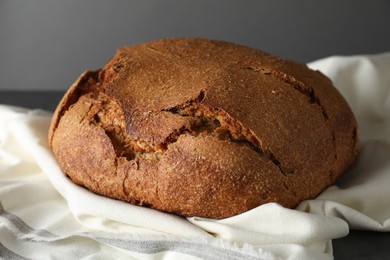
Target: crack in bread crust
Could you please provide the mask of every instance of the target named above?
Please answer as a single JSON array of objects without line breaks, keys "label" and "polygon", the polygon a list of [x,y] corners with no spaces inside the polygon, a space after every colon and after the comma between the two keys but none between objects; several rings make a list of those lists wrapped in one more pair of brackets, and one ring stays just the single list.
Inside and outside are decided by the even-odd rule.
[{"label": "crack in bread crust", "polygon": [[91,92],[85,95],[87,101],[90,108],[86,119],[92,124],[102,127],[110,140],[117,156],[117,159],[122,157],[129,161],[136,161],[141,159],[158,162],[166,150],[182,136],[187,135],[197,136],[204,133],[215,136],[222,140],[228,141],[243,146],[247,146],[258,154],[263,160],[272,162],[285,177],[295,173],[294,169],[290,169],[282,165],[282,164],[269,149],[262,148],[260,140],[253,134],[252,130],[245,127],[237,120],[233,118],[223,110],[206,106],[201,103],[205,96],[206,92],[202,90],[197,97],[179,105],[165,109],[159,112],[168,112],[178,116],[191,118],[191,123],[188,125],[184,125],[170,133],[162,143],[153,143],[132,139],[126,132],[124,123],[125,119],[120,106],[115,100],[102,92],[95,93]]},{"label": "crack in bread crust", "polygon": [[75,83],[73,83],[60,102],[53,116],[53,121],[50,126],[49,133],[49,143],[51,146],[53,135],[54,137],[54,132],[58,126],[60,120],[69,108],[78,101],[80,97],[89,92],[92,88],[96,87],[97,83],[99,80],[99,74],[101,70],[95,71],[85,71],[78,79]]},{"label": "crack in bread crust", "polygon": [[[322,113],[325,123],[329,130],[332,136],[332,143],[334,156],[334,160],[337,161],[336,144],[334,129],[330,123],[328,113],[324,106],[316,94],[313,88],[305,84],[301,81],[292,76],[289,75],[281,71],[277,71],[266,68],[257,68],[248,66],[243,69],[251,70],[267,75],[277,80],[281,81],[290,85],[296,90],[304,95],[308,97],[309,103],[317,105],[320,109]],[[283,167],[277,158],[273,156],[273,161],[281,170]],[[284,172],[290,172],[289,168],[281,171]]]},{"label": "crack in bread crust", "polygon": [[309,103],[313,103],[317,105],[321,108],[324,118],[328,119],[328,115],[324,107],[321,103],[318,97],[317,97],[313,88],[307,85],[293,77],[287,74],[280,71],[277,71],[265,68],[246,67],[243,69],[251,70],[273,77],[273,78],[286,83],[290,85],[295,89],[309,98]]},{"label": "crack in bread crust", "polygon": [[[168,111],[174,114],[186,117],[187,116],[197,117],[206,122],[206,126],[210,126],[207,132],[216,135],[219,139],[231,141],[239,145],[246,145],[257,153],[263,160],[270,161],[277,167],[282,174],[286,176],[294,173],[294,170],[283,166],[280,162],[270,150],[261,147],[261,141],[254,135],[252,130],[244,127],[242,123],[233,118],[224,111],[220,109],[207,107],[201,103],[206,93],[202,90],[197,98],[184,104],[169,108],[163,111]],[[186,133],[186,129],[167,142],[170,144],[176,141],[180,135]],[[198,134],[199,130],[194,132]]]}]

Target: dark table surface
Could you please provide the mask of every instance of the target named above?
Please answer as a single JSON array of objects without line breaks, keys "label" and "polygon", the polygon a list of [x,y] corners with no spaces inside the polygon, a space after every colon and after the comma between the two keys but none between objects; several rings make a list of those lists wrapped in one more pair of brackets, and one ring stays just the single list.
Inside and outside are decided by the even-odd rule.
[{"label": "dark table surface", "polygon": [[[365,259],[390,259],[390,233],[386,233],[366,231],[351,230],[349,235],[343,238],[333,240],[334,259],[352,259],[356,260]],[[58,91],[0,91],[0,104],[14,105],[29,108],[36,108],[54,111],[64,92]]]}]

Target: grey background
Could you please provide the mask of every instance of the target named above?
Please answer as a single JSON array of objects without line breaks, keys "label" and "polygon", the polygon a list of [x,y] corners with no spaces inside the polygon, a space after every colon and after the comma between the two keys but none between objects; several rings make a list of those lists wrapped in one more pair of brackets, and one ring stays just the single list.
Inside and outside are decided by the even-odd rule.
[{"label": "grey background", "polygon": [[364,0],[348,1],[330,0],[326,1],[312,0],[184,0],[114,0],[110,1],[94,0],[0,0],[0,90],[66,90],[83,70],[101,68],[120,46],[166,37],[204,37],[231,41],[261,49],[274,54],[302,62],[306,62],[331,55],[347,55],[377,53],[390,51],[390,0]]}]

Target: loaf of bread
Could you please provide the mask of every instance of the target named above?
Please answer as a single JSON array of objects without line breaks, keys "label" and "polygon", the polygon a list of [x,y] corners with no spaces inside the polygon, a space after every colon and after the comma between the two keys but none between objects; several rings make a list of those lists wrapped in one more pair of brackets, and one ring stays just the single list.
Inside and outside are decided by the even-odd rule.
[{"label": "loaf of bread", "polygon": [[83,186],[95,193],[134,204],[184,216],[197,216],[211,218],[224,218],[242,213],[265,203],[275,202],[292,209],[304,200],[315,198],[319,193],[338,179],[354,161],[358,152],[357,125],[351,109],[329,79],[319,72],[311,70],[306,66],[247,47],[222,41],[180,38],[154,41],[121,48],[102,70],[84,72],[67,92],[55,111],[49,134],[49,144],[62,170],[75,183]]}]

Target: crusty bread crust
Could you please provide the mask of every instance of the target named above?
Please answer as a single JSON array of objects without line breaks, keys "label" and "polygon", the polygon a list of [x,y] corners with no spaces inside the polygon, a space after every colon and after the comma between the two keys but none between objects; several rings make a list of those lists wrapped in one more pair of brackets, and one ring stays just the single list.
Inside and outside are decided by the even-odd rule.
[{"label": "crusty bread crust", "polygon": [[302,200],[314,198],[324,189],[335,182],[354,161],[358,152],[357,127],[353,113],[346,102],[327,77],[319,72],[311,70],[304,65],[270,55],[261,51],[227,42],[202,39],[164,39],[121,48],[102,70],[85,72],[73,85],[65,95],[54,114],[49,134],[49,142],[55,156],[64,172],[76,183],[102,195],[185,216],[197,216],[213,218],[224,218],[241,213],[268,202],[276,202],[293,209]]}]

